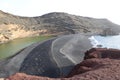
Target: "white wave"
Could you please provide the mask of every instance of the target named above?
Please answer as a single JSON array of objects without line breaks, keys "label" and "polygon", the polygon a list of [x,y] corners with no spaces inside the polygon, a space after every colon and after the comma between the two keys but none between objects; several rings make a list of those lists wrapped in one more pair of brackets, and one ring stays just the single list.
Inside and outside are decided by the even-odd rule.
[{"label": "white wave", "polygon": [[109,48],[120,49],[120,35],[116,35],[114,36],[105,36],[107,37],[101,36],[92,36],[89,38],[91,42],[91,43],[93,46],[94,47],[99,47],[96,45],[102,45],[102,48]]},{"label": "white wave", "polygon": [[100,45],[103,46],[98,42],[97,38],[96,40],[94,36],[92,36],[88,39],[90,39],[91,43],[93,46],[94,47],[99,47]]}]

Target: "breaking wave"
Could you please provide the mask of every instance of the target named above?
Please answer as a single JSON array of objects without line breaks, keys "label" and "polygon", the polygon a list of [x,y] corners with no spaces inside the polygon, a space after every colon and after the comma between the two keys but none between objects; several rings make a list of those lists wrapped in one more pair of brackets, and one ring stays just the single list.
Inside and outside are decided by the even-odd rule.
[{"label": "breaking wave", "polygon": [[96,47],[109,48],[120,49],[120,35],[116,35],[114,36],[93,36],[89,37],[90,40],[92,45],[94,46],[92,47]]}]

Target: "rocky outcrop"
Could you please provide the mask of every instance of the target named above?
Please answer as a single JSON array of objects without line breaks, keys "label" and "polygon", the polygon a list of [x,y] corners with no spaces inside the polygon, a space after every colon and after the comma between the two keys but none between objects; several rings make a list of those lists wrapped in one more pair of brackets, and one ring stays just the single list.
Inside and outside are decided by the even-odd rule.
[{"label": "rocky outcrop", "polygon": [[10,78],[4,79],[7,80],[54,80],[56,79],[52,79],[47,77],[43,77],[33,76],[22,73],[18,73],[14,75],[9,77]]},{"label": "rocky outcrop", "polygon": [[[0,33],[1,31],[0,36],[0,43],[2,43],[18,38],[22,38],[26,37],[39,36],[40,34],[44,34],[47,33],[47,30],[43,29],[44,30],[39,30],[35,31],[31,30],[27,31],[28,30],[23,29],[20,27],[21,25],[12,24],[8,24],[8,25],[3,24],[1,25],[0,26]],[[24,26],[23,24],[22,26]]]},{"label": "rocky outcrop", "polygon": [[[73,34],[77,33],[90,34],[90,35],[92,34],[109,35],[114,35],[119,33],[120,31],[120,26],[113,23],[106,19],[98,19],[86,17],[78,16],[73,15],[65,13],[59,13],[55,12],[51,13],[36,17],[23,17],[17,16],[7,13],[0,11],[0,36],[8,36],[7,37],[8,39],[2,37],[2,38],[0,37],[0,42],[3,42],[11,40],[17,38],[33,36],[40,35],[56,35]],[[23,35],[21,37],[21,34],[25,34]],[[9,29],[7,28],[5,27],[9,27]]]},{"label": "rocky outcrop", "polygon": [[[120,50],[117,50],[117,49],[107,49],[107,48],[93,48],[87,51],[86,50],[85,57],[84,57],[84,61],[77,65],[69,75],[69,77],[77,74],[81,74],[90,71],[98,69],[98,68],[104,69],[103,66],[105,67],[105,66],[109,66],[109,65],[114,67],[116,65],[117,66],[116,63],[112,63],[112,60],[114,62],[114,59],[116,61],[118,60],[118,62],[120,62],[119,58],[120,59]],[[111,61],[111,63],[108,62]],[[107,57],[108,59],[106,59]],[[105,64],[104,66],[103,64]],[[113,64],[115,64],[114,66]],[[101,61],[99,62],[99,61]],[[110,64],[108,65],[108,64]],[[107,64],[107,65],[106,65]],[[111,67],[112,68],[112,67]],[[108,70],[109,70],[109,69]],[[106,74],[105,74],[106,75]]]},{"label": "rocky outcrop", "polygon": [[102,48],[93,48],[89,50],[85,53],[85,55],[84,59],[87,60],[85,59],[96,58],[105,58],[116,59],[120,59],[120,50],[116,49],[112,49]]},{"label": "rocky outcrop", "polygon": [[120,60],[106,58],[104,59],[97,59],[93,58],[95,59],[88,59],[84,61],[75,67],[74,70],[70,73],[72,74],[68,76],[73,76],[72,79],[74,78],[75,80],[75,77],[80,79],[81,80],[100,80],[98,79],[103,80],[119,80],[120,78],[119,76],[118,76],[120,72],[119,68],[120,64],[119,65],[120,61]]}]

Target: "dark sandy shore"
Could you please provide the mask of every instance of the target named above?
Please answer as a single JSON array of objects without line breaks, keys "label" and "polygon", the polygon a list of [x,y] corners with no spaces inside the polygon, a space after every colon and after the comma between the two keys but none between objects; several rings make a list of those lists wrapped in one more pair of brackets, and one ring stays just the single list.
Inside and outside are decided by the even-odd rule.
[{"label": "dark sandy shore", "polygon": [[52,39],[49,40],[41,43],[41,42],[36,43],[31,45],[20,52],[16,55],[12,57],[1,61],[0,64],[0,77],[8,77],[8,76],[13,74],[17,72],[23,72],[32,75],[42,76],[53,77],[63,77],[67,75],[75,65],[79,63],[83,60],[84,54],[85,52],[91,48],[92,48],[92,46],[88,38],[88,36],[80,35],[81,34],[77,34],[75,35],[71,35],[63,36]]},{"label": "dark sandy shore", "polygon": [[39,45],[32,50],[27,56],[24,60],[19,71],[22,72],[33,75],[38,75],[39,77],[39,75],[44,76],[57,77],[61,75],[59,74],[60,72],[59,68],[58,68],[56,63],[52,57],[51,53],[50,52],[51,45],[53,40],[48,40],[48,41]]},{"label": "dark sandy shore", "polygon": [[19,70],[21,66],[21,65],[26,57],[27,57],[30,52],[38,46],[43,43],[45,42],[38,42],[36,43],[35,43],[29,46],[23,50],[17,53],[11,57],[8,58],[0,61],[0,77],[6,77],[13,74],[17,72],[19,72]]}]

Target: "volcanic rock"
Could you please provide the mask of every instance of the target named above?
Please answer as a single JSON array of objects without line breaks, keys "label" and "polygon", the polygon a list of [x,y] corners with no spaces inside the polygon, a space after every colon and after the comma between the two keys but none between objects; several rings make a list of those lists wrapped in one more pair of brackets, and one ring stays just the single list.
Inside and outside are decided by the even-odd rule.
[{"label": "volcanic rock", "polygon": [[54,80],[56,79],[51,79],[47,77],[45,77],[33,76],[22,73],[18,73],[14,75],[13,75],[6,79],[4,80]]},{"label": "volcanic rock", "polygon": [[116,59],[120,59],[120,50],[116,49],[112,49],[102,48],[93,48],[89,50],[85,53],[85,55],[84,59],[97,58],[105,58]]},{"label": "volcanic rock", "polygon": [[[103,80],[119,80],[120,78],[119,76],[120,72],[119,68],[120,66],[120,60],[106,58],[104,59],[97,59],[93,58],[95,59],[88,59],[77,65],[78,66],[74,68],[74,69],[69,76],[69,77],[72,76],[73,76],[72,79],[80,78],[78,79],[82,80],[100,80],[98,79]],[[84,72],[80,70],[82,69],[81,66],[87,67],[86,68],[86,70],[84,67]],[[86,71],[87,70],[89,71]],[[77,74],[79,75],[76,75]]]},{"label": "volcanic rock", "polygon": [[[96,69],[103,68],[103,70],[105,66],[109,66],[107,67],[112,66],[114,67],[116,64],[116,66],[117,66],[116,63],[113,63],[111,62],[114,61],[118,61],[119,63],[120,59],[119,61],[120,57],[120,50],[114,49],[100,48],[93,48],[91,49],[87,51],[86,51],[84,59],[84,61],[77,65],[76,65],[72,71],[68,76],[69,77],[77,74],[81,74],[89,71],[98,70]],[[112,63],[107,63],[109,62],[107,61],[112,61],[110,62]],[[115,65],[112,65],[114,64],[115,64]],[[107,75],[106,73],[105,75]]]}]

